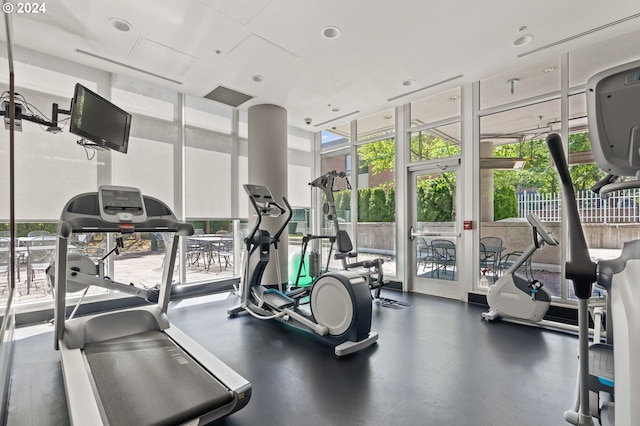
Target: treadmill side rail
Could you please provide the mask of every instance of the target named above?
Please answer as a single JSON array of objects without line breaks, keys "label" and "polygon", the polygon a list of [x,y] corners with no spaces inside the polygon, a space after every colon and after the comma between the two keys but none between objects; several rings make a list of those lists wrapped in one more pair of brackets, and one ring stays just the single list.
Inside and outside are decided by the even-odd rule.
[{"label": "treadmill side rail", "polygon": [[251,383],[232,369],[179,329],[175,325],[171,324],[169,328],[163,330],[173,341],[187,352],[203,366],[207,370],[223,383],[236,395],[237,401],[229,412],[229,414],[239,410],[245,406],[249,401],[251,394]]},{"label": "treadmill side rail", "polygon": [[70,421],[72,425],[103,425],[103,421],[91,381],[87,373],[83,355],[80,349],[68,349],[63,342],[59,342],[59,349],[61,356],[61,362],[67,399],[67,403]]}]

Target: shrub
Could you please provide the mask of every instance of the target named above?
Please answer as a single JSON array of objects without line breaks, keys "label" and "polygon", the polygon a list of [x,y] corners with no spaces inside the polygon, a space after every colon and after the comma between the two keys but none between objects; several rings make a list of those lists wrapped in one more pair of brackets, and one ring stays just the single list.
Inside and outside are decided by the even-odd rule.
[{"label": "shrub", "polygon": [[369,208],[371,191],[367,187],[362,189],[358,189],[358,222],[369,222]]},{"label": "shrub", "polygon": [[513,187],[504,186],[502,187],[495,188],[494,197],[494,220],[497,221],[507,218],[518,217],[518,203],[516,191]]}]

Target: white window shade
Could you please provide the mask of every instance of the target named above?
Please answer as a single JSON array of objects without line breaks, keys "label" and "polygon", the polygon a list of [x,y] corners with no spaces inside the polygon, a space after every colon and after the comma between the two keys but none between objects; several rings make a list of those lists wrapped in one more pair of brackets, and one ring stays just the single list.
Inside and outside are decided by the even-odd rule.
[{"label": "white window shade", "polygon": [[311,203],[311,187],[307,184],[312,181],[311,174],[311,167],[298,166],[289,164],[288,169],[288,200],[291,205],[295,207],[310,207]]},{"label": "white window shade", "polygon": [[159,199],[168,204],[174,210],[174,186],[173,145],[136,137],[130,137],[127,155],[116,152],[111,152],[112,172],[112,185],[132,186],[140,189],[142,193]]},{"label": "white window shade", "polygon": [[186,201],[186,218],[193,219],[226,218],[232,217],[231,200],[231,154],[202,149],[187,146],[186,153],[186,187],[185,191]]},{"label": "white window shade", "polygon": [[238,216],[245,219],[249,218],[249,208],[250,202],[248,197],[243,187],[243,185],[248,183],[248,156],[239,156],[239,189],[238,187],[239,195],[239,209]]},{"label": "white window shade", "polygon": [[[95,191],[97,187],[97,159],[88,159],[87,155],[91,156],[93,151],[86,152],[74,142],[76,137],[67,132],[56,134],[47,133],[39,125],[23,120],[23,131],[15,133],[15,215],[18,222],[50,221],[57,222],[64,206],[73,196],[85,192]],[[8,220],[9,214],[8,202],[9,198],[9,132],[2,129],[0,154],[3,159],[3,183],[0,187],[0,199],[7,201],[0,206],[0,214],[3,220]]]}]

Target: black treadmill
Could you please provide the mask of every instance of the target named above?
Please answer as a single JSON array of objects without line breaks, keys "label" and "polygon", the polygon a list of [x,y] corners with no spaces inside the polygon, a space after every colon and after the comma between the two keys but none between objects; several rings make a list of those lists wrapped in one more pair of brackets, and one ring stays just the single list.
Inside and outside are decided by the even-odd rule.
[{"label": "black treadmill", "polygon": [[[138,189],[128,187],[102,186],[98,192],[78,195],[69,201],[63,210],[58,228],[56,264],[49,273],[55,278],[55,347],[61,351],[63,373],[71,423],[82,425],[153,425],[204,424],[237,411],[247,404],[251,395],[250,383],[170,323],[167,314],[172,278],[180,236],[193,235],[193,226],[178,221],[169,207],[159,200],[142,195]],[[69,235],[84,232],[168,232],[176,235],[167,248],[158,301],[142,307],[66,320],[65,316],[67,288],[76,290],[83,286],[96,285],[140,295],[140,289],[126,284],[117,283],[104,276],[104,268],[84,256],[67,253]]]}]

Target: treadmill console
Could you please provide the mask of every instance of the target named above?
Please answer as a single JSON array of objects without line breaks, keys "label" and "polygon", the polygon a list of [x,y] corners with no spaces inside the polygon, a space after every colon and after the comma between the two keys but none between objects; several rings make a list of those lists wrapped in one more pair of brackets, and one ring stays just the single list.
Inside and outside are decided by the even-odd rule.
[{"label": "treadmill console", "polygon": [[143,198],[141,193],[137,188],[116,186],[100,186],[98,193],[100,216],[103,221],[110,223],[141,223],[147,221],[147,215]]}]

